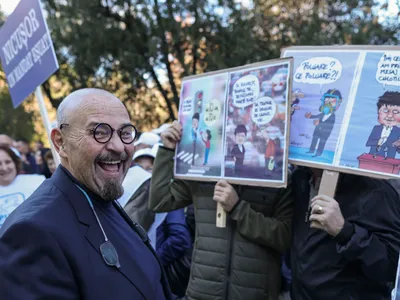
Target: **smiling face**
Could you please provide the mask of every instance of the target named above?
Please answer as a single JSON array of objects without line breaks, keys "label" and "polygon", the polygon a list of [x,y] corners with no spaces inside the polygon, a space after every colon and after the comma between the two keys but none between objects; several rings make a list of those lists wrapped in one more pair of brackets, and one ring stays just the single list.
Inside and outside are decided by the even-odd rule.
[{"label": "smiling face", "polygon": [[68,126],[62,128],[63,146],[60,151],[63,166],[67,168],[76,179],[92,191],[107,201],[117,200],[123,193],[122,182],[130,166],[134,150],[134,144],[123,144],[120,138],[118,132],[114,132],[111,139],[107,143],[101,144],[94,139],[92,131],[98,123],[108,123],[112,128],[117,130],[130,123],[130,118],[125,108],[121,102],[111,94],[105,94],[95,90],[94,92],[84,95],[81,104],[74,109],[68,110]]},{"label": "smiling face", "polygon": [[9,154],[3,150],[0,150],[0,186],[7,186],[13,182],[17,175],[17,168],[14,162]]},{"label": "smiling face", "polygon": [[400,124],[400,106],[396,106],[385,105],[381,106],[378,112],[378,119],[379,123],[383,125],[388,127],[392,127],[396,126]]}]

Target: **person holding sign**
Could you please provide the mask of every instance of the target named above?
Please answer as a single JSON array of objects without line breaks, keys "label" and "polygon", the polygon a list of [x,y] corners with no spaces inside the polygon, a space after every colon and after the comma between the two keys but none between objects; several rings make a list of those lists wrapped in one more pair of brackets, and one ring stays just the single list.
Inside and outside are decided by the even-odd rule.
[{"label": "person holding sign", "polygon": [[[290,246],[292,203],[288,190],[281,189],[239,186],[233,186],[224,180],[213,183],[179,180],[173,178],[173,171],[174,163],[173,158],[176,145],[182,136],[182,125],[176,121],[162,135],[164,147],[159,148],[154,164],[149,203],[150,207],[157,212],[164,212],[179,209],[194,203],[196,220],[196,234],[191,273],[187,294],[189,299],[205,300],[212,299],[265,299],[276,300],[280,291],[281,269],[281,256]],[[214,225],[216,212],[217,202],[221,204],[228,215],[226,228],[218,228]]]},{"label": "person holding sign", "polygon": [[119,299],[172,299],[165,274],[158,258],[143,228],[132,222],[115,200],[123,194],[122,183],[131,163],[137,131],[131,123],[128,112],[120,100],[107,91],[96,89],[84,89],[73,92],[59,106],[57,112],[57,120],[60,127],[52,130],[51,139],[61,158],[61,164],[51,178],[41,185],[31,197],[20,205],[7,219],[0,230],[0,294],[2,299]]},{"label": "person holding sign", "polygon": [[339,179],[335,198],[317,194],[322,174],[322,170],[299,167],[294,173],[292,177],[293,196],[295,204],[293,224],[293,238],[291,252],[292,276],[292,300],[310,299],[315,300],[328,300],[349,299],[356,300],[385,300],[389,299],[395,278],[400,245],[400,199],[398,194],[391,184],[384,180],[346,174],[341,174]]}]

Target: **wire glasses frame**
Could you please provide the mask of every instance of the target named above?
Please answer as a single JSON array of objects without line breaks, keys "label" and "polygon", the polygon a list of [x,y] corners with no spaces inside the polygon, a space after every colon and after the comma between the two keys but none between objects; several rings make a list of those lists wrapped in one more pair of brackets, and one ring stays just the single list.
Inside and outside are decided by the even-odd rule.
[{"label": "wire glasses frame", "polygon": [[[113,129],[110,124],[104,123],[99,123],[92,129],[89,130],[93,133],[93,138],[99,143],[104,144],[110,141],[115,131],[117,132],[123,144],[129,144],[133,143],[138,135],[137,129],[131,124],[125,125],[119,129]],[[69,126],[69,124],[64,123],[60,125],[60,130],[62,130],[64,126]]]}]

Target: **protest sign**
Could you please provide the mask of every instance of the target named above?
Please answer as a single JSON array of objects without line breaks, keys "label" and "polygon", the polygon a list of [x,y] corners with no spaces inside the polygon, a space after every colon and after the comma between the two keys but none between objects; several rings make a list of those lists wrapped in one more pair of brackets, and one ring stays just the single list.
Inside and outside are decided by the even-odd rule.
[{"label": "protest sign", "polygon": [[399,177],[400,163],[399,155],[400,151],[400,75],[400,47],[360,46],[333,47],[292,47],[282,50],[282,57],[294,57],[293,71],[292,112],[289,153],[289,163],[329,170],[383,178]]},{"label": "protest sign", "polygon": [[222,178],[231,183],[248,185],[282,187],[287,185],[287,152],[289,125],[289,99],[291,87],[292,59],[270,61],[184,78],[181,90],[181,98],[179,110],[179,120],[183,127],[182,138],[176,149],[174,174],[176,178],[201,181],[217,181]]},{"label": "protest sign", "polygon": [[6,75],[9,89],[14,107],[16,107],[51,75],[58,69],[58,64],[49,32],[41,9],[39,0],[22,0],[15,9],[13,13],[9,16],[0,31],[0,44],[1,46],[0,57],[3,69]]},{"label": "protest sign", "polygon": [[[13,12],[8,18],[0,30],[0,59],[7,79],[8,85],[14,108],[18,107],[34,90],[39,105],[40,111],[46,131],[50,140],[51,125],[40,87],[58,68],[58,64],[50,34],[41,8],[39,0],[21,0]],[[51,148],[54,159],[57,164],[59,163],[59,157],[53,146]]]}]

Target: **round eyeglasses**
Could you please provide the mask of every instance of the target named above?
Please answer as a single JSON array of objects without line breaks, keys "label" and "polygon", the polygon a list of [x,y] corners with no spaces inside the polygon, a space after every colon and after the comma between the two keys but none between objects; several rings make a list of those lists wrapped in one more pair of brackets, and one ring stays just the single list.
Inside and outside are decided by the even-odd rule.
[{"label": "round eyeglasses", "polygon": [[[93,138],[99,143],[105,144],[111,140],[114,131],[117,131],[119,136],[121,140],[124,144],[131,144],[135,140],[138,135],[138,131],[133,125],[129,124],[125,125],[119,129],[113,129],[109,124],[105,123],[99,123],[92,129],[89,130],[93,133]],[[69,124],[64,123],[59,126],[61,131],[65,126],[69,126]]]},{"label": "round eyeglasses", "polygon": [[109,124],[105,123],[99,123],[91,131],[93,134],[94,139],[99,143],[106,143],[110,141],[115,130],[116,131],[117,131],[119,136],[121,140],[124,144],[130,144],[134,141],[137,136],[137,132],[136,128],[132,125],[128,124],[119,129],[113,129]]}]

